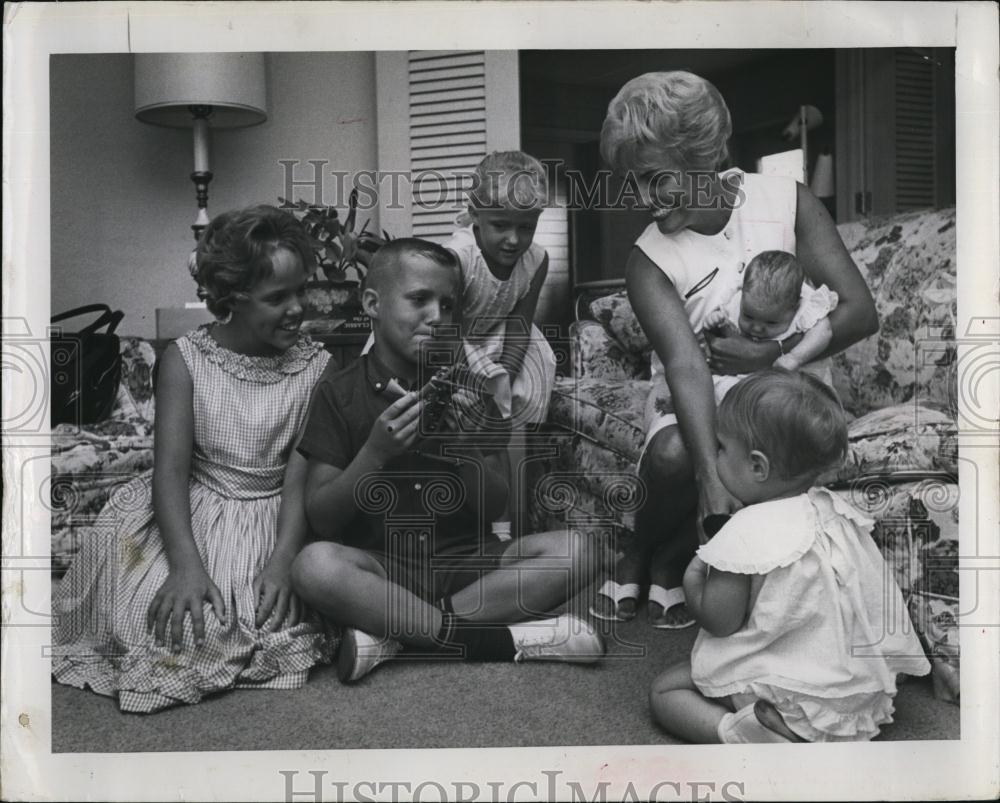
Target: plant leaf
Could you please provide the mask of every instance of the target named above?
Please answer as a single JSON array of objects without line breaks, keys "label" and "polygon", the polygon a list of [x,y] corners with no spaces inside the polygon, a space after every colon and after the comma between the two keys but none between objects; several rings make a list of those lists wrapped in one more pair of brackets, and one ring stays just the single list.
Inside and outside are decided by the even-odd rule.
[{"label": "plant leaf", "polygon": [[344,223],[344,229],[348,232],[353,232],[356,217],[358,196],[358,189],[355,187],[351,192],[349,198],[349,211],[346,219]]}]

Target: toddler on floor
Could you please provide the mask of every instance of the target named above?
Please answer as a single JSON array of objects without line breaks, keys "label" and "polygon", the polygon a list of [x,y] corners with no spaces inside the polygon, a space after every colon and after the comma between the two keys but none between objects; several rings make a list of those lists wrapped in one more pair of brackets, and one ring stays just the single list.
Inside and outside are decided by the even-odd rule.
[{"label": "toddler on floor", "polygon": [[747,376],[727,394],[718,409],[718,475],[726,487],[744,505],[696,555],[683,577],[687,605],[701,627],[689,661],[673,666],[654,681],[650,696],[654,718],[666,731],[692,742],[870,741],[892,719],[897,673],[924,675],[931,669],[910,622],[901,594],[870,535],[873,522],[832,492],[812,486],[819,474],[844,458],[847,443],[844,413],[831,390],[809,374],[773,369]]}]

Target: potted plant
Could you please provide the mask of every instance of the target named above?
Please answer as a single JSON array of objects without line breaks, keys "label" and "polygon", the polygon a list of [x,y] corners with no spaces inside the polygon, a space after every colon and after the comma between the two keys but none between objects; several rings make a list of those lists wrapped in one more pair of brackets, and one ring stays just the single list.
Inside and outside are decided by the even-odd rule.
[{"label": "potted plant", "polygon": [[356,234],[358,192],[356,188],[350,193],[348,213],[342,222],[335,208],[308,204],[301,200],[291,202],[279,197],[282,208],[290,210],[303,224],[312,241],[318,267],[317,273],[307,284],[304,330],[313,334],[324,334],[347,329],[351,331],[370,331],[370,322],[362,312],[360,298],[362,284],[372,257],[390,238],[384,230],[381,237],[367,230],[368,220]]}]

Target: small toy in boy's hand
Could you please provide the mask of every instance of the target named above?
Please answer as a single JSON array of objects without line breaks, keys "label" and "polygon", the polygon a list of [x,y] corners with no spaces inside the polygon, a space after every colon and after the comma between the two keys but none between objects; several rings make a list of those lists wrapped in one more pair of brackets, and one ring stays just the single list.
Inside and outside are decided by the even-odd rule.
[{"label": "small toy in boy's hand", "polygon": [[704,517],[702,521],[702,527],[707,538],[710,538],[717,534],[730,518],[729,514],[711,514]]},{"label": "small toy in boy's hand", "polygon": [[443,417],[450,404],[454,385],[451,379],[453,372],[452,366],[439,368],[421,390],[419,395],[424,404],[421,416],[421,432],[430,433],[436,432],[440,428]]}]

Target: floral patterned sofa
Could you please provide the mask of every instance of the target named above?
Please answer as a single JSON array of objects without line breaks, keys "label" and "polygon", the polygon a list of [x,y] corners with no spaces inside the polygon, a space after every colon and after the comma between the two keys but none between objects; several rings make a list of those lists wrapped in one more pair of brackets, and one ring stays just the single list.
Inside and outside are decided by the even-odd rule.
[{"label": "floral patterned sofa", "polygon": [[124,336],[121,340],[122,370],[117,398],[111,414],[105,421],[81,427],[71,424],[61,424],[54,428],[52,435],[50,498],[52,537],[52,564],[54,573],[62,573],[66,570],[82,539],[87,537],[98,514],[115,488],[153,465],[153,422],[154,418],[153,379],[156,352],[153,341]]},{"label": "floral patterned sofa", "polygon": [[[955,211],[951,209],[911,213],[839,226],[840,235],[871,289],[879,313],[880,331],[834,358],[834,383],[851,418],[849,455],[843,467],[822,480],[876,520],[875,537],[908,602],[913,621],[935,663],[935,687],[940,694],[953,700],[958,694],[958,572],[958,464],[954,337],[956,312]],[[589,319],[579,320],[571,327],[573,375],[557,380],[548,417],[553,429],[550,458],[536,487],[532,526],[602,526],[613,530],[620,539],[629,537],[642,494],[654,491],[640,487],[634,473],[643,438],[643,408],[649,389],[649,344],[622,289],[589,302]]]}]

